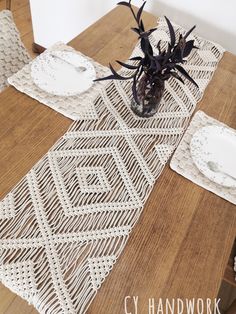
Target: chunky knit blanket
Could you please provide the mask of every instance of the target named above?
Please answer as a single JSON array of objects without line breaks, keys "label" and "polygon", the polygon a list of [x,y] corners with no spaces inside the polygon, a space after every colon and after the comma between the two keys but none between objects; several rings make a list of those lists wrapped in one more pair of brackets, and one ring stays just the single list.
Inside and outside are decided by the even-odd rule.
[{"label": "chunky knit blanket", "polygon": [[13,74],[17,72],[26,64],[31,60],[29,55],[24,46],[20,38],[20,35],[15,24],[13,20],[12,14],[9,10],[4,10],[0,12],[0,93],[7,85],[7,79]]},{"label": "chunky knit blanket", "polygon": [[[131,94],[131,83],[126,81],[112,81],[101,88],[93,104],[97,115],[94,119],[76,121],[65,134],[53,147],[29,172],[0,203],[0,280],[13,291],[34,305],[40,313],[85,313],[106,277],[110,272],[124,248],[133,227],[137,222],[146,201],[157,179],[160,175],[168,159],[179,142],[188,124],[190,118],[207,85],[210,81],[224,50],[218,45],[195,36],[196,42],[200,49],[191,53],[185,66],[200,87],[200,90],[187,81],[185,85],[174,79],[168,81],[163,99],[158,112],[154,117],[147,119],[139,118],[130,110]],[[161,38],[165,43],[168,39],[168,30],[162,18],[157,31],[151,36],[154,44]],[[185,31],[176,25],[176,36]],[[138,44],[132,55],[137,55],[141,52]]]}]

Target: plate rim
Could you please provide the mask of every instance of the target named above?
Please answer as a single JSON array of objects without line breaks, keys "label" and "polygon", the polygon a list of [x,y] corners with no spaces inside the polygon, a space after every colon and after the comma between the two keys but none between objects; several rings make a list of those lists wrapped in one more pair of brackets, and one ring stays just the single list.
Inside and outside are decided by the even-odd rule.
[{"label": "plate rim", "polygon": [[195,153],[195,147],[193,147],[194,143],[194,142],[198,136],[202,133],[204,129],[216,129],[222,133],[222,129],[225,134],[225,131],[228,135],[235,136],[236,138],[236,132],[232,129],[226,126],[222,125],[223,126],[217,125],[208,125],[203,127],[202,127],[195,132],[194,133],[191,138],[189,146],[190,146],[190,154],[194,164],[201,173],[207,178],[211,181],[221,186],[229,188],[236,188],[236,181],[234,184],[232,179],[231,184],[223,182],[226,180],[222,180],[224,181],[220,183],[219,182],[213,175],[210,174],[214,173],[209,169],[210,172],[209,173],[204,170],[199,163],[199,161]]},{"label": "plate rim", "polygon": [[[34,83],[39,89],[51,95],[57,96],[60,97],[71,97],[75,96],[80,95],[85,92],[90,88],[93,86],[94,82],[93,80],[96,79],[96,70],[94,64],[84,56],[80,54],[76,51],[59,50],[57,49],[55,50],[48,50],[37,57],[32,61],[31,68],[30,67],[31,72],[31,76]],[[43,88],[37,82],[36,78],[34,74],[34,68],[37,63],[40,60],[42,63],[42,59],[46,57],[44,56],[49,56],[51,52],[60,52],[65,53],[74,54],[82,59],[83,59],[87,62],[86,63],[90,65],[92,70],[93,70],[93,78],[90,87],[82,91],[72,92],[65,92],[59,93],[51,92]]]}]

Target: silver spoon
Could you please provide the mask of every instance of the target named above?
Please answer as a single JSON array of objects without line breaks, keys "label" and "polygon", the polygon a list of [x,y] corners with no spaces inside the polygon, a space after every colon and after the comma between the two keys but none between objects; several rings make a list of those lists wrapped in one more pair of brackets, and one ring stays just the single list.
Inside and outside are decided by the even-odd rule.
[{"label": "silver spoon", "polygon": [[208,161],[207,164],[210,170],[216,173],[220,173],[225,175],[229,177],[234,180],[236,180],[236,177],[233,176],[225,172],[220,169],[218,164],[212,161]]},{"label": "silver spoon", "polygon": [[88,69],[86,67],[80,66],[76,66],[70,62],[64,59],[56,54],[52,52],[50,54],[54,57],[62,61],[63,61],[71,66],[72,66],[74,67],[76,71],[80,73],[80,72],[84,72]]}]

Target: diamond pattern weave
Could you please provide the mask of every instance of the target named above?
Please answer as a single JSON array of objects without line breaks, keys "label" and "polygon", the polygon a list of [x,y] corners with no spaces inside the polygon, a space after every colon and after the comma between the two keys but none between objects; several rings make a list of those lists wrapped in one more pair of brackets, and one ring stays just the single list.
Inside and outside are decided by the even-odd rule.
[{"label": "diamond pattern weave", "polygon": [[[124,248],[132,229],[139,217],[156,180],[160,175],[168,159],[177,145],[186,128],[197,103],[202,97],[204,89],[209,82],[223,53],[223,49],[214,43],[195,37],[200,49],[190,54],[187,67],[200,86],[200,90],[187,82],[183,85],[172,78],[166,85],[166,91],[158,112],[153,118],[145,119],[135,116],[130,109],[131,93],[130,82],[113,81],[101,88],[94,104],[97,115],[94,119],[76,121],[65,134],[53,147],[29,172],[21,181],[0,203],[0,279],[5,285],[30,302],[42,313],[85,313],[100,287]],[[167,28],[162,18],[157,29],[152,38],[153,43],[166,38]],[[134,55],[141,53],[138,45],[133,52]],[[177,37],[181,28],[177,27]]]}]

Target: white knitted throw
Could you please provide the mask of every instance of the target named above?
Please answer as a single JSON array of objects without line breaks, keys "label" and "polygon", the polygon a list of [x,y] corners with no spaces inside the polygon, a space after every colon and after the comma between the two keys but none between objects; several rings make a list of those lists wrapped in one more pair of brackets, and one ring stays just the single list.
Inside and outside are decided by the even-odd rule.
[{"label": "white knitted throw", "polygon": [[[188,59],[187,69],[200,86],[200,91],[190,83],[183,85],[174,79],[168,81],[163,99],[158,112],[153,118],[145,119],[137,117],[130,109],[131,93],[130,82],[113,81],[102,87],[94,103],[94,107],[97,113],[97,118],[74,122],[68,131],[0,203],[0,278],[3,284],[34,305],[40,313],[85,313],[100,287],[124,248],[132,229],[139,217],[156,180],[159,176],[171,154],[177,145],[186,128],[197,102],[202,97],[204,89],[211,79],[224,50],[218,45],[196,37],[200,49],[193,52]],[[165,21],[161,19],[157,30],[152,37],[153,43],[168,39]],[[141,54],[138,45],[133,54]],[[183,30],[178,26],[176,35]]]},{"label": "white knitted throw", "polygon": [[4,10],[0,12],[0,92],[7,86],[7,79],[15,73],[19,71],[25,64],[29,63],[31,59],[22,42],[20,38],[20,35],[15,24],[13,20],[12,14],[9,10]]}]

